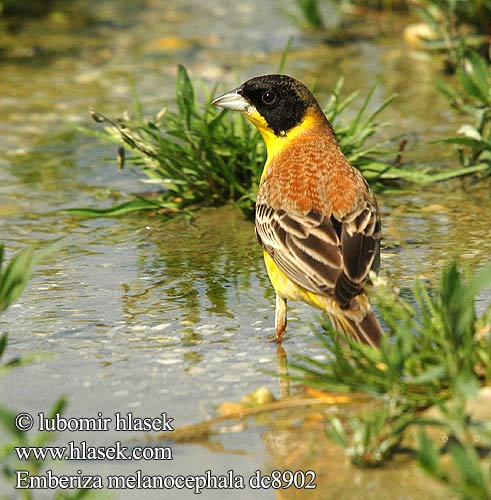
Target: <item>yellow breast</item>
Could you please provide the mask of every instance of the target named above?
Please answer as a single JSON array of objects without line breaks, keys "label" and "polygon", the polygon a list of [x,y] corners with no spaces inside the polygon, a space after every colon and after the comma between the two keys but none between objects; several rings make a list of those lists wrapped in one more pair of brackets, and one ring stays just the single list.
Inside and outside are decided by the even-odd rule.
[{"label": "yellow breast", "polygon": [[276,264],[266,250],[263,251],[264,259],[269,278],[277,294],[283,298],[289,300],[305,302],[314,307],[325,311],[329,313],[339,308],[338,304],[330,297],[323,295],[316,294],[307,290],[301,286],[293,282]]}]

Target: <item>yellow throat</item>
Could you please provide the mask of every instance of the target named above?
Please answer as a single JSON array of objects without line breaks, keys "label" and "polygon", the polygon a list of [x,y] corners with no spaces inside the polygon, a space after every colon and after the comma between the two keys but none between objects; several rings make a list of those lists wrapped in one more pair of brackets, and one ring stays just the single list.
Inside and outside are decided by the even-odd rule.
[{"label": "yellow throat", "polygon": [[270,161],[286,146],[296,137],[306,132],[313,127],[315,118],[314,113],[308,110],[301,122],[283,135],[276,135],[268,124],[264,117],[255,108],[251,108],[243,113],[246,118],[256,127],[261,134],[266,145],[267,153],[267,158],[261,178],[261,183],[266,174]]}]

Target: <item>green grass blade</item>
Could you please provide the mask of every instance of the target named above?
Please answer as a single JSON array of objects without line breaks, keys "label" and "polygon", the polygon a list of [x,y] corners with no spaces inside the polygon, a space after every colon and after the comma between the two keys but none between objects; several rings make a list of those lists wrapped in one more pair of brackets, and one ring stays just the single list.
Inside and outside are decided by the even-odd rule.
[{"label": "green grass blade", "polygon": [[160,205],[154,201],[143,199],[137,199],[126,202],[106,208],[74,208],[66,209],[63,211],[72,215],[77,215],[85,217],[92,217],[109,216],[107,217],[117,216],[130,213],[132,212],[160,208]]},{"label": "green grass blade", "polygon": [[28,282],[32,273],[34,265],[34,249],[31,247],[27,247],[16,254],[11,260],[0,277],[0,313],[6,310],[21,294]]},{"label": "green grass blade", "polygon": [[287,43],[282,53],[282,54],[278,68],[278,73],[282,73],[285,71],[287,60],[292,44],[293,40],[293,36],[289,36]]}]

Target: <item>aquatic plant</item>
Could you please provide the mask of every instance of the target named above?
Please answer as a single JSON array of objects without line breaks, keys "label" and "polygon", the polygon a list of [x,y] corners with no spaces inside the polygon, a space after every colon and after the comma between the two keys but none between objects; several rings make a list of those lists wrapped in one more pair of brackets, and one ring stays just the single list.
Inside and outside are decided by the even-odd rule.
[{"label": "aquatic plant", "polygon": [[[29,460],[18,460],[14,451],[16,447],[42,447],[46,446],[57,438],[57,434],[52,432],[39,432],[32,434],[20,430],[15,426],[16,417],[19,412],[12,410],[0,403],[0,425],[3,429],[4,437],[8,440],[0,445],[0,463],[2,467],[2,472],[5,478],[13,484],[16,480],[16,470],[28,471],[29,476],[39,475],[48,464],[45,460],[37,459],[31,456]],[[64,397],[60,397],[54,404],[49,412],[46,413],[47,418],[55,418],[56,413],[62,415],[68,400]],[[76,490],[62,496],[66,499],[74,499],[82,498],[91,491]],[[30,500],[34,498],[33,491],[26,489],[22,489],[18,491],[19,498],[23,500]],[[8,338],[4,335],[0,337],[0,362]],[[6,369],[12,369],[19,363],[10,361],[0,365],[2,372]]]},{"label": "aquatic plant", "polygon": [[[216,87],[209,89],[204,86],[204,98],[200,101],[196,96],[196,89],[185,68],[179,65],[176,83],[175,108],[165,107],[153,118],[144,119],[137,101],[135,118],[126,117],[115,121],[94,110],[92,114],[95,120],[106,125],[103,133],[82,130],[105,140],[121,144],[118,155],[118,165],[130,164],[141,170],[147,177],[146,181],[160,190],[151,196],[134,196],[133,200],[107,208],[73,208],[67,212],[87,216],[112,216],[139,210],[151,210],[163,214],[190,211],[207,206],[218,206],[233,200],[247,215],[252,214],[260,175],[266,158],[265,146],[257,131],[240,116],[212,106],[211,100],[217,93]],[[436,173],[423,168],[407,168],[400,165],[400,142],[394,140],[372,141],[384,125],[377,117],[393,101],[394,95],[377,105],[373,101],[375,86],[371,88],[352,118],[346,120],[347,110],[351,112],[358,95],[356,92],[342,99],[340,95],[344,80],[340,80],[333,90],[324,110],[336,131],[341,148],[353,165],[361,170],[367,179],[379,189],[401,182],[426,184],[467,174],[465,169]],[[129,148],[132,154],[127,158],[123,146]]]},{"label": "aquatic plant", "polygon": [[4,256],[4,246],[0,242],[0,314],[4,311],[19,297],[29,280],[35,263],[34,254],[34,250],[31,246],[22,250],[14,256],[6,267],[2,271]]},{"label": "aquatic plant", "polygon": [[[491,0],[348,0],[341,2],[333,0],[295,0],[295,9],[283,9],[284,15],[300,28],[325,33],[325,41],[338,43],[352,38],[354,30],[360,31],[364,29],[362,25],[357,26],[356,22],[366,15],[367,10],[385,11],[410,10],[421,18],[427,29],[415,33],[427,51],[443,55],[447,72],[454,72],[469,50],[478,50],[489,59],[489,34],[491,30]],[[336,26],[328,26],[322,14],[322,6],[328,2],[336,12],[338,19]],[[349,16],[350,22],[346,21]]]},{"label": "aquatic plant", "polygon": [[[425,430],[421,429],[419,433],[419,441],[418,460],[421,467],[431,476],[445,485],[462,499],[467,500],[488,500],[491,496],[491,423],[474,422],[465,411],[461,411],[444,406],[443,415],[447,428],[452,429],[451,439],[443,451],[430,437]],[[476,394],[472,393],[469,395],[461,395],[459,403],[461,404]],[[443,455],[444,451],[448,452],[449,460],[444,460]]]},{"label": "aquatic plant", "polygon": [[[19,430],[15,424],[17,412],[0,403],[0,425],[3,429],[3,435],[4,439],[0,448],[0,462],[3,475],[10,481],[14,480],[16,470],[27,470],[30,475],[38,475],[43,468],[47,465],[45,461],[32,458],[30,460],[21,462],[15,458],[14,447],[42,447],[56,439],[56,433],[40,432],[33,434]],[[2,271],[2,266],[4,258],[4,246],[0,242],[0,313],[4,312],[20,295],[28,282],[36,264],[54,250],[55,246],[51,245],[40,251],[36,251],[31,247],[27,247],[15,254]],[[4,375],[13,369],[39,359],[40,355],[29,355],[21,357],[16,357],[6,361],[4,356],[7,345],[8,337],[3,333],[0,337],[0,375]],[[51,408],[50,418],[62,413],[67,403],[66,397],[60,397]],[[72,499],[84,497],[90,491],[76,490],[68,494],[64,494],[63,498]],[[29,500],[33,498],[33,492],[26,489],[17,491],[20,499]]]},{"label": "aquatic plant", "polygon": [[439,88],[449,101],[451,105],[461,113],[471,119],[471,123],[464,124],[458,129],[457,135],[438,141],[456,145],[460,164],[466,168],[473,167],[487,175],[491,172],[491,69],[487,61],[475,51],[471,51],[466,57],[457,70],[457,78],[460,88],[457,90],[448,85],[440,83]]},{"label": "aquatic plant", "polygon": [[285,17],[302,29],[315,30],[326,30],[326,25],[323,14],[321,12],[321,3],[317,0],[294,0],[294,9],[283,7],[282,11]]},{"label": "aquatic plant", "polygon": [[54,0],[0,0],[0,17],[12,17],[33,18],[45,16],[50,13],[55,6]]},{"label": "aquatic plant", "polygon": [[41,249],[36,249],[31,246],[26,247],[18,252],[13,256],[8,264],[4,266],[5,251],[4,245],[0,242],[0,314],[6,310],[13,302],[15,302],[22,293],[30,279],[35,266],[53,252],[62,244],[59,240]]},{"label": "aquatic plant", "polygon": [[[491,286],[491,265],[470,279],[454,262],[444,268],[438,289],[433,291],[418,280],[414,286],[411,300],[404,299],[380,284],[373,290],[373,297],[388,334],[378,349],[359,344],[349,338],[340,342],[328,324],[331,335],[320,334],[319,339],[331,354],[325,362],[299,355],[290,367],[296,374],[293,378],[308,386],[330,392],[363,394],[372,401],[372,410],[346,419],[331,417],[327,430],[328,436],[343,447],[353,463],[363,466],[380,465],[396,451],[409,426],[438,425],[462,440],[469,437],[469,433],[458,432],[459,427],[451,422],[467,420],[467,430],[472,419],[465,411],[465,405],[461,400],[476,394],[480,387],[491,382],[491,304],[480,316],[476,313],[475,300],[478,293]],[[437,406],[444,415],[441,419],[427,419],[423,411],[432,406]]]},{"label": "aquatic plant", "polygon": [[[251,206],[265,155],[264,146],[257,132],[246,124],[240,116],[218,110],[210,103],[217,92],[216,87],[205,90],[205,96],[202,102],[198,102],[195,88],[184,66],[179,66],[176,81],[175,109],[163,108],[154,118],[144,119],[139,112],[134,119],[126,118],[115,122],[94,111],[94,118],[109,125],[100,137],[122,143],[134,153],[127,161],[140,169],[161,192],[155,198],[139,197],[131,202],[105,211],[102,215],[117,215],[122,212],[144,209],[152,209],[167,213],[199,207],[220,205],[232,199],[246,209]],[[84,211],[84,215],[100,215],[98,211]]]},{"label": "aquatic plant", "polygon": [[[357,11],[362,12],[366,14],[366,9],[377,11],[396,10],[407,10],[409,3],[405,0],[345,0],[341,1],[337,0],[295,0],[293,9],[282,9],[285,16],[294,24],[305,30],[311,30],[324,32],[327,36],[327,41],[341,42],[350,38],[342,35],[342,31],[348,29],[348,25],[353,23],[346,22],[349,16],[353,22],[357,17]],[[336,26],[328,25],[323,12],[323,5],[328,3],[336,13],[338,20]]]},{"label": "aquatic plant", "polygon": [[[472,276],[467,270],[461,270],[455,261],[445,265],[438,285],[432,287],[417,280],[411,293],[402,297],[380,280],[376,281],[372,296],[388,333],[379,349],[360,344],[350,338],[338,337],[329,323],[317,335],[325,350],[325,358],[296,355],[293,362],[278,370],[279,378],[300,382],[305,390],[278,400],[271,397],[251,409],[245,402],[220,404],[218,417],[176,430],[176,439],[180,442],[206,438],[224,430],[216,428],[228,421],[268,415],[273,420],[286,409],[327,405],[353,404],[333,416],[332,405],[327,413],[326,435],[342,448],[353,464],[359,467],[381,467],[396,453],[418,458],[419,465],[429,474],[446,485],[463,500],[491,498],[491,416],[478,419],[474,409],[489,407],[491,374],[491,304],[479,314],[476,309],[476,299],[483,290],[491,288],[491,265]],[[447,437],[437,445],[433,436],[437,433]],[[300,421],[306,416],[296,415]],[[298,425],[293,418],[291,425]]]},{"label": "aquatic plant", "polygon": [[491,0],[420,0],[414,3],[413,7],[433,33],[431,39],[423,39],[428,50],[445,54],[448,69],[452,70],[458,67],[463,58],[469,50],[474,50],[485,47],[486,41],[491,30]]}]

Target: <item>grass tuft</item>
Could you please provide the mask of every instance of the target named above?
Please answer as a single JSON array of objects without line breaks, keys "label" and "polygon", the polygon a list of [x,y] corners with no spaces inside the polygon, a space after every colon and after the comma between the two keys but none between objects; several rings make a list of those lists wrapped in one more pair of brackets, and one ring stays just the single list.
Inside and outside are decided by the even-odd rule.
[{"label": "grass tuft", "polygon": [[23,249],[13,256],[9,263],[4,265],[5,250],[3,244],[0,242],[0,314],[16,301],[23,291],[30,279],[35,266],[58,247],[58,243],[55,243],[42,250],[36,250],[30,246]]},{"label": "grass tuft", "polygon": [[456,146],[460,164],[465,168],[475,168],[477,172],[481,172],[481,176],[488,176],[491,172],[491,69],[487,61],[476,52],[470,52],[457,70],[457,77],[459,84],[459,91],[443,83],[439,84],[440,91],[446,96],[452,107],[471,120],[471,123],[466,123],[461,126],[455,135],[438,141]]},{"label": "grass tuft", "polygon": [[[217,206],[233,199],[244,211],[251,210],[265,156],[265,149],[257,131],[244,122],[241,116],[218,109],[210,103],[217,93],[216,87],[204,90],[204,97],[200,103],[196,97],[196,90],[184,66],[179,66],[176,82],[175,109],[165,107],[153,118],[144,119],[140,117],[132,118],[127,117],[116,122],[98,113],[93,113],[96,121],[105,123],[106,127],[102,137],[122,144],[131,150],[132,155],[125,161],[141,170],[152,184],[160,189],[159,193],[150,199],[141,197],[134,201],[105,210],[103,215],[115,215],[132,210],[151,209],[169,213],[209,206]],[[76,209],[78,214],[98,216],[102,214],[95,209]]]},{"label": "grass tuft", "polygon": [[466,401],[478,394],[479,388],[491,382],[491,305],[480,315],[476,314],[475,301],[478,294],[491,286],[491,265],[485,268],[472,278],[467,277],[454,262],[443,269],[438,290],[431,290],[418,281],[414,286],[411,300],[402,299],[382,285],[375,288],[373,298],[388,333],[378,349],[359,344],[351,339],[340,340],[330,335],[319,335],[320,340],[331,354],[327,361],[319,361],[306,356],[297,356],[291,368],[295,373],[294,379],[321,390],[345,393],[361,393],[373,400],[373,410],[344,420],[337,418],[331,419],[327,431],[328,435],[343,448],[354,464],[365,466],[380,465],[397,450],[407,428],[412,425],[430,425],[423,417],[422,411],[432,406],[439,407],[443,418],[431,424],[447,428],[449,433],[464,441],[467,436],[456,423],[470,418],[465,411]]},{"label": "grass tuft", "polygon": [[[265,147],[258,131],[238,114],[219,109],[211,104],[212,98],[218,94],[216,87],[209,89],[202,84],[204,99],[197,99],[197,90],[184,67],[179,65],[176,81],[175,106],[163,108],[154,118],[144,119],[138,111],[135,118],[126,117],[115,121],[93,110],[92,115],[96,122],[106,124],[104,132],[94,135],[119,144],[117,160],[120,169],[125,163],[137,168],[146,176],[146,181],[159,190],[150,196],[137,196],[128,202],[104,209],[84,208],[68,209],[72,214],[88,216],[113,216],[140,210],[151,210],[158,213],[171,214],[178,212],[191,212],[201,207],[218,206],[233,200],[247,216],[252,215],[261,172],[266,159]],[[323,111],[334,126],[342,149],[350,161],[379,190],[402,182],[423,185],[474,172],[473,167],[442,173],[400,166],[401,145],[395,140],[375,140],[376,136],[386,124],[379,121],[379,115],[395,100],[393,95],[379,104],[374,103],[375,84],[370,90],[353,116],[353,106],[359,94],[353,93],[344,98],[340,97],[344,80],[340,80],[333,90]],[[120,145],[129,149],[132,153],[127,157]]]},{"label": "grass tuft", "polygon": [[434,35],[429,39],[423,40],[429,51],[444,54],[447,70],[452,72],[461,65],[462,61],[469,51],[478,51],[485,48],[489,41],[488,37],[491,30],[491,0],[422,0],[414,3],[413,7],[422,19],[429,27]]},{"label": "grass tuft", "polygon": [[[44,447],[56,439],[56,433],[46,432],[29,433],[19,430],[15,424],[17,413],[0,402],[0,424],[3,439],[0,448],[0,463],[2,474],[12,483],[16,477],[16,471],[23,470],[28,471],[29,475],[39,475],[47,465],[45,461],[32,458],[27,461],[19,460],[15,452],[15,447]],[[31,277],[34,267],[44,258],[59,246],[55,243],[40,251],[36,251],[31,247],[27,247],[15,254],[7,265],[2,269],[4,257],[4,246],[0,243],[0,314],[6,310],[20,295]],[[32,362],[39,358],[39,355],[29,355],[5,361],[5,353],[8,341],[7,335],[3,333],[0,337],[0,377],[18,367]],[[54,403],[47,417],[52,419],[57,414],[62,414],[68,401],[65,397],[61,397]],[[62,495],[64,499],[71,499],[87,497],[91,490],[78,489]],[[19,498],[29,500],[33,498],[32,490],[25,489],[19,491]]]}]

